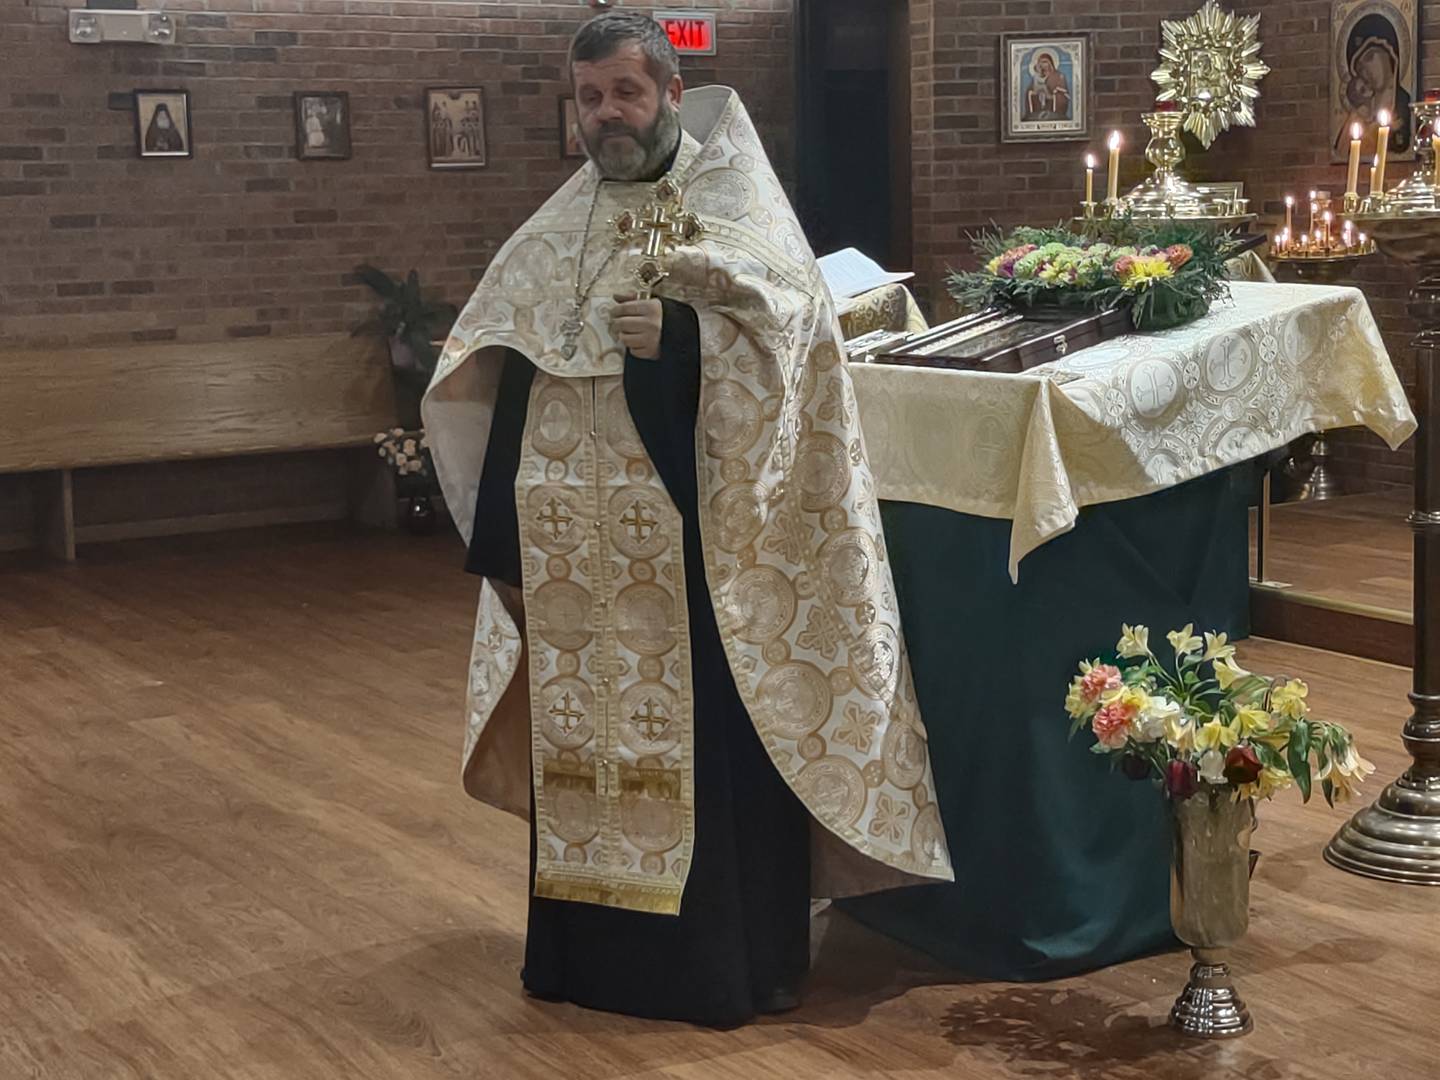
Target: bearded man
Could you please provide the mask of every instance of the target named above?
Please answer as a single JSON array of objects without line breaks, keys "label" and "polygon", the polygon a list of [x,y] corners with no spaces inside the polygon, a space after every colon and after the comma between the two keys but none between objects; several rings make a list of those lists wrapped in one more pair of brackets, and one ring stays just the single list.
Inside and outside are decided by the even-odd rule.
[{"label": "bearded man", "polygon": [[[522,980],[531,995],[631,1014],[729,1027],[794,1005],[808,967],[809,898],[951,876],[904,648],[878,514],[832,301],[739,97],[723,87],[684,92],[673,47],[653,18],[616,10],[587,22],[572,41],[571,72],[587,162],[500,250],[454,328],[423,406],[444,493],[469,543],[467,569],[483,577],[471,662],[463,774],[470,793],[532,820],[529,920]],[[610,222],[678,191],[703,228],[669,256],[660,299],[636,299],[632,255]]]}]

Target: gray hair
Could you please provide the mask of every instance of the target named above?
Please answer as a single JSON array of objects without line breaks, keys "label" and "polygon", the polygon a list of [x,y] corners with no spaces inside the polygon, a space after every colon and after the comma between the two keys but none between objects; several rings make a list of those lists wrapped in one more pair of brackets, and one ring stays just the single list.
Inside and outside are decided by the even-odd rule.
[{"label": "gray hair", "polygon": [[571,45],[569,58],[572,71],[575,62],[594,62],[608,58],[624,45],[632,42],[639,45],[645,57],[648,71],[657,86],[663,89],[679,71],[679,56],[665,31],[653,17],[636,11],[611,10],[598,15],[588,21],[577,31]]}]

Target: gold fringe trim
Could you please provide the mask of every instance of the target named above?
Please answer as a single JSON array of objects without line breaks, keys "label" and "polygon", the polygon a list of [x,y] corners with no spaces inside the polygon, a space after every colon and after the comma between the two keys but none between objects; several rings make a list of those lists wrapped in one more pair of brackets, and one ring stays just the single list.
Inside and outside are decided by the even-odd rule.
[{"label": "gold fringe trim", "polygon": [[557,880],[541,870],[537,872],[533,891],[536,898],[587,903],[647,913],[676,916],[681,912],[681,889],[568,879]]}]

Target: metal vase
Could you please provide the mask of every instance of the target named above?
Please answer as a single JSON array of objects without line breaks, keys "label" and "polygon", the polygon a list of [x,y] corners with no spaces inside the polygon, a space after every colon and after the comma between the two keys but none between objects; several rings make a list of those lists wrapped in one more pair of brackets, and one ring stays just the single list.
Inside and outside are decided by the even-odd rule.
[{"label": "metal vase", "polygon": [[1237,798],[1233,787],[1201,784],[1199,791],[1189,799],[1173,801],[1173,853],[1171,887],[1171,918],[1176,935],[1191,948],[1194,959],[1189,982],[1171,1010],[1170,1024],[1187,1035],[1204,1038],[1230,1038],[1248,1033],[1252,1028],[1251,1018],[1233,983],[1226,958],[1230,947],[1247,932],[1249,907],[1250,841],[1254,825],[1254,801]]}]

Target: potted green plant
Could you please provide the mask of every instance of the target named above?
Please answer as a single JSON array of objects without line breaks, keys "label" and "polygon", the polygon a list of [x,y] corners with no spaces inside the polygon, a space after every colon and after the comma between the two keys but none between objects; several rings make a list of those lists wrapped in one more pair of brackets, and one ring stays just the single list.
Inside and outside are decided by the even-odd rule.
[{"label": "potted green plant", "polygon": [[417,271],[411,269],[403,281],[391,278],[389,274],[373,266],[362,265],[355,268],[356,277],[383,300],[379,310],[354,330],[354,334],[381,333],[387,339],[395,385],[398,423],[405,429],[417,429],[420,424],[420,401],[434,371],[440,353],[434,340],[447,334],[458,314],[458,309],[450,303],[428,301],[423,297]]}]

